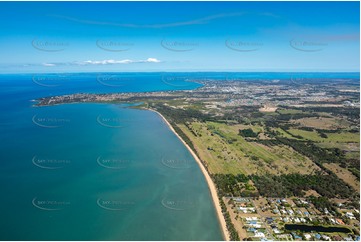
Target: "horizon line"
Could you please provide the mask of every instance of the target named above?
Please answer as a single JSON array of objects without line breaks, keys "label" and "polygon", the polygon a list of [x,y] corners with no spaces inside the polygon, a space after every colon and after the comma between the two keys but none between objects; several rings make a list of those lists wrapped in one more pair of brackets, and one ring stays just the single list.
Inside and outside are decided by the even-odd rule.
[{"label": "horizon line", "polygon": [[203,73],[207,72],[218,73],[356,73],[360,74],[360,71],[217,71],[191,71],[193,70],[185,71],[135,71],[129,70],[131,71],[70,71],[48,72],[41,72],[43,71],[37,72],[38,71],[30,72],[0,72],[0,75],[9,74],[52,74],[67,73],[71,74],[90,73]]}]

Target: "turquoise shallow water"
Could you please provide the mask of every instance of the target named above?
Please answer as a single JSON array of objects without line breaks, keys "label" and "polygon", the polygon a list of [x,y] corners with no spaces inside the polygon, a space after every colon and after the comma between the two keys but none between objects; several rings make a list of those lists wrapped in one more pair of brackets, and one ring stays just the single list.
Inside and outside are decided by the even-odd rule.
[{"label": "turquoise shallow water", "polygon": [[199,168],[187,150],[156,113],[122,108],[118,105],[94,104],[72,104],[51,107],[31,108],[21,113],[22,118],[17,127],[9,128],[2,135],[4,139],[2,150],[1,190],[3,195],[1,201],[1,239],[10,240],[222,240],[221,233],[207,185]]}]

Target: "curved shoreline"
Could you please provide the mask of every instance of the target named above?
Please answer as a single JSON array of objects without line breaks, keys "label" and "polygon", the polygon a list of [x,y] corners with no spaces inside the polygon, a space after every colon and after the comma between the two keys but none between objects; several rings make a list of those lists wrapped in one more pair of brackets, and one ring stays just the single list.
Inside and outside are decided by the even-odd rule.
[{"label": "curved shoreline", "polygon": [[221,208],[219,199],[217,194],[217,190],[215,185],[213,181],[199,158],[195,153],[188,145],[179,135],[174,129],[171,125],[162,114],[155,110],[147,108],[146,110],[152,111],[158,114],[165,122],[170,129],[178,138],[185,146],[189,151],[199,166],[206,180],[216,211],[219,223],[220,223],[223,236],[226,241],[230,241],[230,235],[226,225],[225,219],[222,213],[222,209]]}]

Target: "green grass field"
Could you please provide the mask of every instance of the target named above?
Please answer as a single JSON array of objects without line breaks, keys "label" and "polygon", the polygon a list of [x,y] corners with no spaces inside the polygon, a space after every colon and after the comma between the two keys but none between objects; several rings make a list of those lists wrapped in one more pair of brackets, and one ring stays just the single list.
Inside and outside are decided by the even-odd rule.
[{"label": "green grass field", "polygon": [[291,129],[287,130],[292,134],[296,136],[302,136],[305,140],[309,140],[317,142],[338,142],[343,143],[348,142],[359,143],[360,141],[360,134],[358,133],[353,133],[345,131],[343,131],[339,133],[326,133],[328,137],[326,138],[322,138],[317,131],[309,131],[291,128]]},{"label": "green grass field", "polygon": [[[193,122],[187,125],[178,125],[183,131],[191,139],[197,150],[201,159],[207,162],[209,169],[211,173],[235,174],[239,173],[248,174],[265,174],[267,173],[276,174],[297,172],[302,173],[309,173],[314,169],[318,169],[310,159],[296,152],[292,148],[285,146],[275,146],[269,147],[246,139],[238,134],[239,125],[232,126],[221,123],[211,122],[202,123],[200,122]],[[263,131],[263,127],[259,126],[252,126],[253,131]]]}]

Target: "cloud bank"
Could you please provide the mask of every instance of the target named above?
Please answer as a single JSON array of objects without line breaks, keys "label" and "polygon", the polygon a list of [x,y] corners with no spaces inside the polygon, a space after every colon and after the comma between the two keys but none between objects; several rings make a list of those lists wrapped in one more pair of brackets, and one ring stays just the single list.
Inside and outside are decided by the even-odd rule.
[{"label": "cloud bank", "polygon": [[132,60],[128,59],[120,60],[115,60],[111,59],[105,60],[93,60],[79,61],[63,63],[43,63],[42,65],[47,67],[60,66],[68,65],[69,66],[77,66],[96,65],[106,65],[125,64],[145,63],[161,63],[161,61],[156,58],[148,58],[144,60]]}]

